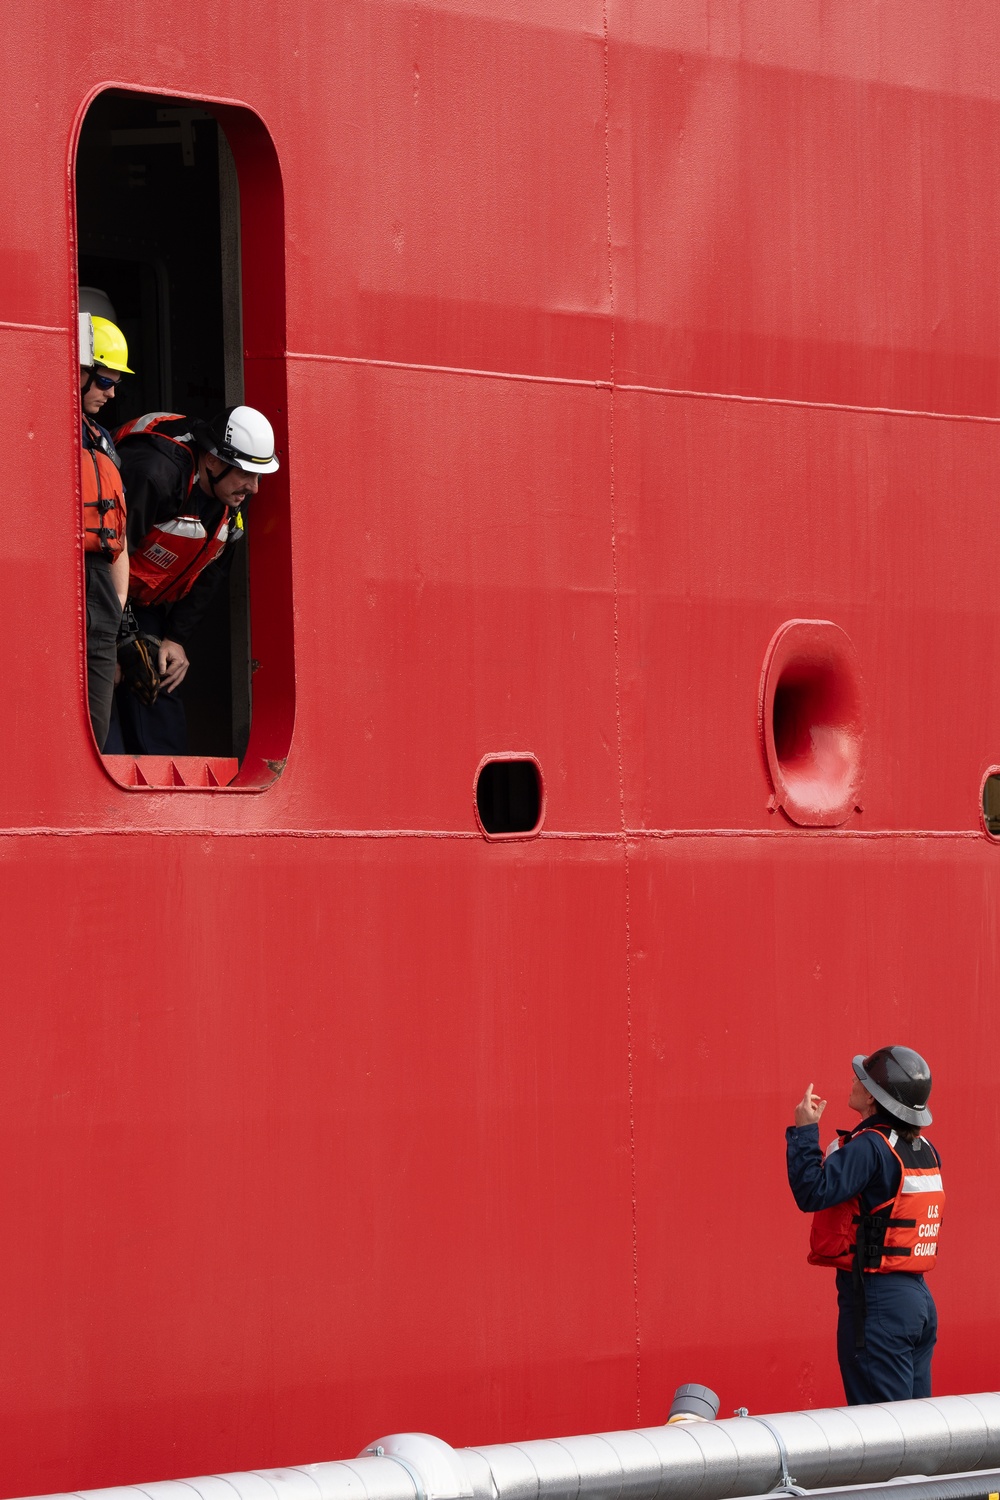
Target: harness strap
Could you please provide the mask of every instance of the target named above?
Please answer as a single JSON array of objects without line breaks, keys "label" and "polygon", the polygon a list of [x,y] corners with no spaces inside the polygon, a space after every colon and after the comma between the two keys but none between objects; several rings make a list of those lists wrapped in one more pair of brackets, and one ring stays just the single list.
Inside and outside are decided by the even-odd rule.
[{"label": "harness strap", "polygon": [[865,1322],[867,1314],[867,1300],[865,1282],[865,1271],[877,1271],[886,1252],[884,1244],[888,1216],[875,1211],[857,1216],[857,1229],[852,1270],[852,1284],[854,1292],[854,1313],[855,1347],[859,1350],[865,1348]]},{"label": "harness strap", "polygon": [[[232,470],[235,465],[227,464],[218,474],[214,474],[206,467],[206,473],[213,498],[216,498],[216,487]],[[197,462],[194,469],[197,475]]]},{"label": "harness strap", "polygon": [[852,1270],[852,1287],[854,1295],[853,1320],[856,1350],[864,1350],[866,1346],[865,1337],[865,1324],[867,1312],[866,1290],[862,1265],[862,1255],[861,1246],[865,1233],[864,1220],[859,1225]]}]

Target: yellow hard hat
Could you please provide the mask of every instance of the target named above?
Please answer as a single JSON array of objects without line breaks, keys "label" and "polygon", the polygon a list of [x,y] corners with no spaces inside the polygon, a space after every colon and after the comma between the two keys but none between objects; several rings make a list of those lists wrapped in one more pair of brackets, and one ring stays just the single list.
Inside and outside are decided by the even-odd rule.
[{"label": "yellow hard hat", "polygon": [[130,374],[134,373],[128,366],[128,350],[126,341],[120,329],[109,320],[99,316],[93,316],[91,320],[93,328],[93,356],[94,364],[118,372]]}]

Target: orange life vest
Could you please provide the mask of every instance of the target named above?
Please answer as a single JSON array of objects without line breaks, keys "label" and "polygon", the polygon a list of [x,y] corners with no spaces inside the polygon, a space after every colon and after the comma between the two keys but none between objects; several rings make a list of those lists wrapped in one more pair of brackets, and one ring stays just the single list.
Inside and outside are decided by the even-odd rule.
[{"label": "orange life vest", "polygon": [[[201,572],[220,555],[229,541],[239,539],[244,529],[238,511],[234,518],[226,507],[211,536],[193,509],[154,525],[130,556],[129,598],[145,606],[177,602],[190,591]],[[195,486],[197,470],[189,419],[177,413],[155,412],[146,414],[122,426],[116,434],[116,441],[122,443],[131,438],[142,437],[181,461],[185,472],[181,482],[189,499]]]},{"label": "orange life vest", "polygon": [[126,512],[123,487],[116,454],[95,426],[88,421],[87,428],[99,446],[83,445],[81,465],[84,545],[86,552],[100,552],[112,560],[121,554],[125,543]]},{"label": "orange life vest", "polygon": [[243,532],[239,515],[231,527],[229,509],[225,510],[211,537],[197,515],[181,515],[153,526],[136,551],[130,555],[129,597],[142,605],[173,603],[187,595],[202,571],[222,553],[232,533],[234,539]]},{"label": "orange life vest", "polygon": [[900,1185],[895,1197],[862,1214],[859,1196],[814,1214],[808,1259],[811,1264],[836,1267],[847,1270],[856,1269],[856,1254],[861,1271],[926,1273],[936,1265],[939,1235],[945,1199],[937,1150],[923,1136],[908,1142],[888,1125],[876,1124],[851,1132],[850,1140],[870,1129],[882,1135],[900,1166]]}]

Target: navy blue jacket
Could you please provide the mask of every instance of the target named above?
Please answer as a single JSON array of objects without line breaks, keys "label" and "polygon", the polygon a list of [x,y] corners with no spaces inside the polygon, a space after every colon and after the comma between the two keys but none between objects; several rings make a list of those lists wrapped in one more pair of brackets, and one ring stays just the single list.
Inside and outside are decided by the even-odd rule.
[{"label": "navy blue jacket", "polygon": [[[111,457],[118,467],[121,467],[118,454],[110,432],[93,418],[83,418],[82,423],[82,442],[84,449],[101,448]],[[99,439],[95,440],[92,429],[87,423],[90,422],[99,435]]]},{"label": "navy blue jacket", "polygon": [[[803,1212],[814,1212],[837,1205],[860,1194],[861,1209],[866,1212],[895,1197],[900,1185],[900,1165],[880,1132],[870,1130],[853,1137],[825,1159],[820,1144],[818,1125],[790,1126],[786,1131],[786,1149],[788,1180],[797,1205]],[[865,1125],[887,1123],[896,1128],[896,1123],[879,1112],[864,1121]]]},{"label": "navy blue jacket", "polygon": [[[87,419],[82,419],[82,443],[85,448],[95,446]],[[110,442],[110,433],[92,418],[89,419],[106,440]]]}]

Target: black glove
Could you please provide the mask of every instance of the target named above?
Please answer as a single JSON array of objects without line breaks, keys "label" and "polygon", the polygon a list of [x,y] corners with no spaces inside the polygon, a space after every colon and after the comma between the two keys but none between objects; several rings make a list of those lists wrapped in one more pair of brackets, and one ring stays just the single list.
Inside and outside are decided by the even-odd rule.
[{"label": "black glove", "polygon": [[156,701],[161,683],[158,662],[161,640],[153,635],[140,631],[131,607],[126,603],[117,639],[117,658],[125,684],[146,706],[152,706]]}]

